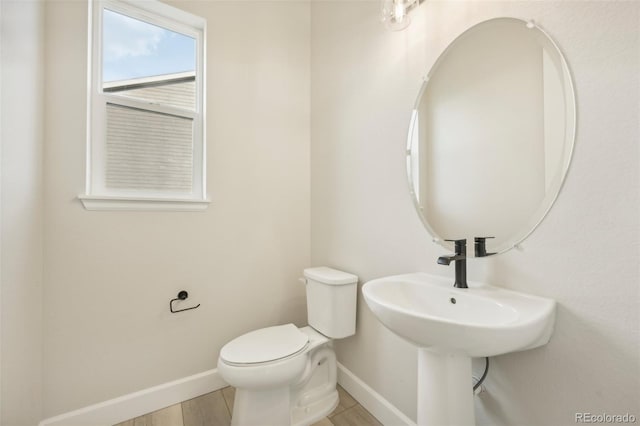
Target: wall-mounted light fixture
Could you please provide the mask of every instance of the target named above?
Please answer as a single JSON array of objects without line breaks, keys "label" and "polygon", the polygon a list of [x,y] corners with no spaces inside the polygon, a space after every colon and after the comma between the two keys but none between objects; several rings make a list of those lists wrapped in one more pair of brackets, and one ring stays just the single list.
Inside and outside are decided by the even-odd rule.
[{"label": "wall-mounted light fixture", "polygon": [[411,21],[409,14],[408,16],[409,11],[420,4],[424,0],[381,0],[381,19],[387,28],[393,31],[401,31],[408,27]]}]

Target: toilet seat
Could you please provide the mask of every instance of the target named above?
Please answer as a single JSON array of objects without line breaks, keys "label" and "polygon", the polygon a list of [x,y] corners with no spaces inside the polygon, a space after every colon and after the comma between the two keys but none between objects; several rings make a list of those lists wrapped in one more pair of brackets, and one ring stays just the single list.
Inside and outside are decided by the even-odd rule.
[{"label": "toilet seat", "polygon": [[283,359],[297,354],[305,349],[309,342],[309,336],[301,331],[292,323],[283,325],[263,328],[249,332],[236,338],[225,345],[220,352],[220,358],[225,362],[231,365],[239,366],[260,364]]}]

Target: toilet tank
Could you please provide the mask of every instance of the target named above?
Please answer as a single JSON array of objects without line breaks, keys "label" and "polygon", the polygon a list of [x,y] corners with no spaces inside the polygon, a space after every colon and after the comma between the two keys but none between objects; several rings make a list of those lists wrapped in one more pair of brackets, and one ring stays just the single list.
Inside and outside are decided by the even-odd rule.
[{"label": "toilet tank", "polygon": [[326,267],[315,267],[304,270],[306,289],[308,320],[309,325],[324,335],[335,339],[347,337],[355,334],[357,290],[358,276]]}]

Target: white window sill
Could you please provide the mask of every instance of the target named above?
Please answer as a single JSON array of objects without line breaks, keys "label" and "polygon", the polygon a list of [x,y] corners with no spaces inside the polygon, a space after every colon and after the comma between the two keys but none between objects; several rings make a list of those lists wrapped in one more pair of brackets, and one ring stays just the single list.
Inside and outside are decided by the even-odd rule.
[{"label": "white window sill", "polygon": [[207,199],[203,200],[186,199],[154,198],[141,198],[110,196],[104,196],[86,195],[82,194],[77,197],[82,203],[86,210],[95,211],[202,211],[206,210],[211,201]]}]

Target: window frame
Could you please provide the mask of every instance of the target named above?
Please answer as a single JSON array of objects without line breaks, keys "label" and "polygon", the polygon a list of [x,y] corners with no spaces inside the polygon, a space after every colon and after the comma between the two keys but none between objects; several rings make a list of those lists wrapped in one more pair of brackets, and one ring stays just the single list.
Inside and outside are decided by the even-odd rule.
[{"label": "window frame", "polygon": [[[89,6],[88,76],[86,177],[85,194],[78,196],[87,210],[202,210],[207,208],[209,202],[206,190],[206,115],[205,100],[206,86],[205,80],[206,62],[205,50],[206,20],[156,0],[102,0],[96,1],[88,0]],[[196,49],[195,86],[195,110],[138,99],[104,91],[102,79],[103,46],[102,42],[103,28],[103,15],[105,9],[194,38]],[[193,120],[193,152],[192,189],[190,193],[142,189],[130,190],[111,189],[105,187],[107,104],[132,108],[152,113],[159,113]]]}]

